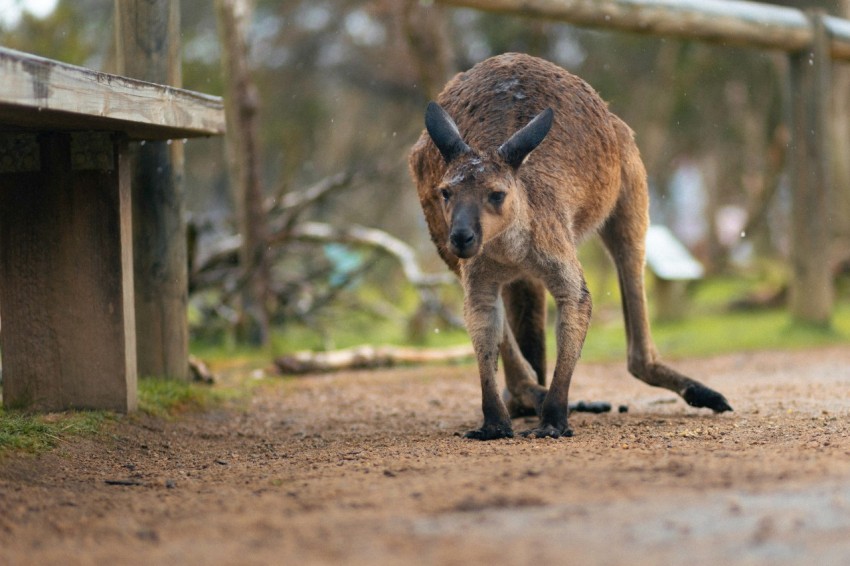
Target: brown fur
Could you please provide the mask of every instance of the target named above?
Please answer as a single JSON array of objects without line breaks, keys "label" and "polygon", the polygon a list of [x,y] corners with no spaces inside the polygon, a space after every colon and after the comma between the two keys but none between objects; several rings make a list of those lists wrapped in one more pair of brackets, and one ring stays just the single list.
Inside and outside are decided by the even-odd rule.
[{"label": "brown fur", "polygon": [[[568,436],[567,407],[569,383],[584,340],[591,313],[591,301],[575,251],[583,239],[598,230],[617,266],[627,327],[630,372],[648,383],[674,390],[692,404],[720,411],[732,409],[721,395],[659,363],[650,337],[643,287],[644,238],[648,222],[648,200],[644,168],[630,128],[614,114],[587,83],[555,65],[526,55],[508,53],[485,61],[451,79],[436,101],[453,119],[469,151],[447,162],[425,131],[410,153],[410,166],[431,236],[441,257],[461,278],[465,292],[465,320],[477,354],[483,394],[484,427],[467,436],[484,439],[513,435],[508,411],[497,392],[494,375],[498,352],[502,356],[514,410],[535,408],[541,416],[540,426],[528,432],[536,436]],[[547,107],[554,110],[554,121],[548,134],[517,169],[509,165],[497,149]],[[542,389],[544,368],[545,288],[554,296],[559,313],[556,329],[558,352],[551,390]],[[453,252],[449,236],[460,209],[481,234],[471,257],[460,259]],[[487,198],[495,192],[504,192],[504,201],[495,206]],[[501,295],[510,310],[506,325]]]}]

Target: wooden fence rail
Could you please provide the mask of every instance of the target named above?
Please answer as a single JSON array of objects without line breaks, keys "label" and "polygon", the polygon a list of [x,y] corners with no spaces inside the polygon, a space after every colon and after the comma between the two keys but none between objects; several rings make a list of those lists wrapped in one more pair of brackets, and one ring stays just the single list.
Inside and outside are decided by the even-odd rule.
[{"label": "wooden fence rail", "polygon": [[850,21],[815,12],[745,1],[721,0],[437,0],[440,4],[513,15],[540,17],[586,27],[601,28],[659,36],[703,41],[721,45],[778,50],[788,52],[790,73],[789,105],[790,115],[786,118],[792,135],[789,170],[789,177],[793,191],[791,220],[794,232],[791,254],[792,279],[790,309],[794,319],[827,326],[832,316],[834,295],[829,254],[830,218],[834,211],[831,174],[832,158],[829,140],[831,77],[831,60],[850,62]]},{"label": "wooden fence rail", "polygon": [[[675,38],[694,39],[725,45],[775,49],[792,52],[808,49],[814,41],[815,32],[805,12],[796,8],[729,0],[453,0],[437,0],[441,4],[515,15],[543,17],[584,27],[601,28]],[[826,15],[823,22],[830,37],[830,51],[833,58],[850,61],[850,22]]]}]

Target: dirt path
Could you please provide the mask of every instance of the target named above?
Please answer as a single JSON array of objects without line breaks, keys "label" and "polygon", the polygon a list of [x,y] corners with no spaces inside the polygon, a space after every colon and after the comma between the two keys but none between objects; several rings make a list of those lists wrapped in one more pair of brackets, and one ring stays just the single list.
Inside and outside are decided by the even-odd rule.
[{"label": "dirt path", "polygon": [[[627,376],[622,365],[581,365],[573,382],[573,399],[605,400],[630,407],[627,413],[572,415],[573,439],[470,442],[454,435],[476,425],[479,415],[477,378],[472,367],[403,369],[291,380],[261,390],[246,410],[192,416],[172,422],[141,418],[118,423],[106,439],[73,441],[42,457],[13,459],[0,463],[0,564],[464,564],[509,563],[664,564],[837,564],[850,562],[850,347],[805,352],[745,354],[675,364],[726,394],[736,412],[718,416],[688,407],[665,391],[648,388]],[[111,485],[105,481],[124,480],[137,485]],[[529,426],[516,420],[516,430]]]}]

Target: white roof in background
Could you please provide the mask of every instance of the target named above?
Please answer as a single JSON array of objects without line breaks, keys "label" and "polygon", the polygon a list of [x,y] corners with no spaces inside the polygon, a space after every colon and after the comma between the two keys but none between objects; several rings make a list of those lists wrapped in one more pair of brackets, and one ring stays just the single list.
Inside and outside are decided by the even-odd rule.
[{"label": "white roof in background", "polygon": [[704,274],[704,269],[701,264],[675,236],[667,227],[659,225],[653,225],[648,228],[646,239],[646,261],[648,266],[659,278],[667,280],[691,280],[701,278]]}]

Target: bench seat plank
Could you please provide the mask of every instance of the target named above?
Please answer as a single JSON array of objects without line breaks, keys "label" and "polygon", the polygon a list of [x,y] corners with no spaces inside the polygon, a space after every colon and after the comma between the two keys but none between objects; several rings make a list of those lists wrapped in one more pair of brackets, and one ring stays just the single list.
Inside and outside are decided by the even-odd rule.
[{"label": "bench seat plank", "polygon": [[224,133],[225,122],[222,98],[91,70],[0,47],[0,129],[20,128],[42,130],[99,130],[125,133],[130,140],[160,140],[219,135]]}]

